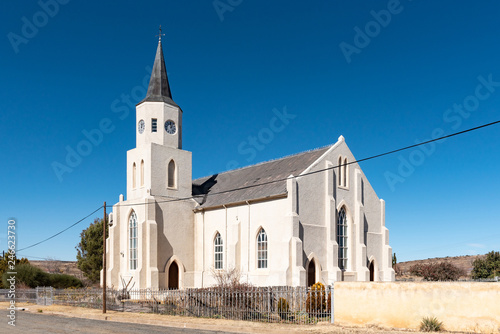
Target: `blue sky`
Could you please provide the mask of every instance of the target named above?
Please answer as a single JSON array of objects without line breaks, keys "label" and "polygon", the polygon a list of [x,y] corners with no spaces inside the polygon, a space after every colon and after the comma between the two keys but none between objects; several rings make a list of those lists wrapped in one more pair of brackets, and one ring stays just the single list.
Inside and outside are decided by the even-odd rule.
[{"label": "blue sky", "polygon": [[[105,201],[113,205],[126,190],[126,151],[135,147],[135,110],[133,106],[143,98],[156,50],[158,24],[164,27],[163,45],[173,98],[183,109],[183,148],[193,152],[193,178],[332,144],[343,134],[355,157],[359,159],[500,119],[500,3],[494,1],[468,2],[410,0],[392,1],[263,1],[233,0],[180,2],[176,1],[122,1],[118,4],[91,1],[45,0],[24,2],[3,1],[0,5],[0,134],[1,138],[0,249],[6,249],[7,220],[13,216],[17,222],[17,246],[21,249],[56,233],[98,208]],[[361,166],[378,195],[386,201],[386,224],[390,231],[390,242],[400,261],[432,257],[477,254],[500,249],[500,220],[497,208],[499,196],[500,128],[499,124],[428,146],[365,162]],[[26,256],[74,261],[81,230],[89,226],[90,218],[52,240],[19,253]],[[254,155],[240,153],[238,147],[267,128],[276,110],[296,116]],[[54,172],[54,163],[66,164],[66,156],[86,139],[85,133],[99,128],[106,121],[111,129],[61,176]]]}]

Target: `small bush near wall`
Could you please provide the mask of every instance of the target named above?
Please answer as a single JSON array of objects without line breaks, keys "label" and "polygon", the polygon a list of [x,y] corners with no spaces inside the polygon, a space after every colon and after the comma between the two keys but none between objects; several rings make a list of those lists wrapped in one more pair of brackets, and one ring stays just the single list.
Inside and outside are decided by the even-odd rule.
[{"label": "small bush near wall", "polygon": [[284,319],[288,316],[289,308],[289,304],[285,298],[280,298],[278,302],[278,313],[282,319]]},{"label": "small bush near wall", "polygon": [[465,275],[465,272],[461,269],[450,263],[446,262],[439,262],[441,263],[427,264],[416,264],[410,268],[410,273],[413,275],[422,277],[428,281],[457,281],[460,277]]},{"label": "small bush near wall", "polygon": [[331,293],[328,294],[328,301],[326,294],[325,287],[322,283],[318,282],[313,285],[308,293],[306,301],[306,308],[307,312],[314,316],[323,316],[327,314],[330,310],[331,304]]},{"label": "small bush near wall", "polygon": [[431,332],[439,331],[443,330],[443,323],[439,321],[436,317],[426,317],[424,318],[423,318],[420,325],[420,331]]}]

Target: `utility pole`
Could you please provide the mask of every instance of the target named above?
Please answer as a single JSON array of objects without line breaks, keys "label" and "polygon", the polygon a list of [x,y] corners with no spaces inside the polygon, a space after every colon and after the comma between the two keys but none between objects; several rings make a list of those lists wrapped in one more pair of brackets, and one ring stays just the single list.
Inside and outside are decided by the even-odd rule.
[{"label": "utility pole", "polygon": [[104,202],[104,210],[103,231],[103,310],[102,308],[103,313],[106,313],[106,227],[107,223],[106,208],[106,202]]}]

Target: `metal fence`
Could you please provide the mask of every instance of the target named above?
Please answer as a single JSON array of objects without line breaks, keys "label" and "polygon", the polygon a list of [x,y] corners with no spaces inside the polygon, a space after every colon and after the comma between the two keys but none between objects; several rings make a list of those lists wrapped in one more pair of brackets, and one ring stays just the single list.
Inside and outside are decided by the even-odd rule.
[{"label": "metal fence", "polygon": [[29,302],[36,303],[37,299],[37,290],[35,289],[18,289],[14,292],[10,290],[6,289],[0,289],[0,302],[8,302],[12,300],[12,296],[15,295],[15,298],[16,302]]},{"label": "metal fence", "polygon": [[[331,321],[333,287],[328,286],[320,289],[314,289],[303,287],[245,287],[240,289],[226,288],[215,288],[172,290],[157,290],[145,289],[125,291],[109,290],[106,297],[107,309],[126,312],[137,312],[199,317],[254,321],[291,323],[300,324],[312,324],[321,321]],[[50,300],[54,304],[94,308],[102,308],[102,289],[64,289],[39,290],[37,294],[35,289],[27,290],[31,299],[27,298],[17,301],[42,301],[47,303],[48,293],[52,294]],[[0,289],[0,301],[6,297]],[[19,289],[17,296],[21,295]]]},{"label": "metal fence", "polygon": [[37,287],[36,290],[36,301],[37,305],[52,305],[53,299],[53,295],[54,289],[51,287]]}]

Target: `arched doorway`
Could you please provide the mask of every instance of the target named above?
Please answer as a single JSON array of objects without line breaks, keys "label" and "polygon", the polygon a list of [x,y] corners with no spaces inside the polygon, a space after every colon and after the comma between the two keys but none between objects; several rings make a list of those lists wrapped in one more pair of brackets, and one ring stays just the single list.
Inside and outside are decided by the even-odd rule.
[{"label": "arched doorway", "polygon": [[309,263],[307,270],[307,286],[310,287],[316,283],[316,275],[315,264],[314,260],[311,260]]},{"label": "arched doorway", "polygon": [[176,262],[175,261],[171,263],[171,264],[168,271],[168,289],[179,289],[179,268]]},{"label": "arched doorway", "polygon": [[369,267],[370,279],[371,282],[375,281],[375,272],[374,263],[373,259],[370,263]]}]

